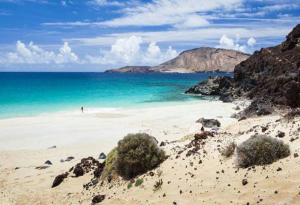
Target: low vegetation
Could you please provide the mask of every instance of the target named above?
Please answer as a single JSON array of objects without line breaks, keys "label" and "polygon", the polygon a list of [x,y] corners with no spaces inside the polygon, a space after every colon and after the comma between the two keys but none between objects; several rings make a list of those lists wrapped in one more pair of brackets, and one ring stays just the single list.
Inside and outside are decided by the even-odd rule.
[{"label": "low vegetation", "polygon": [[288,145],[283,143],[283,141],[268,136],[262,135],[254,135],[237,147],[237,162],[240,167],[248,167],[254,165],[261,165],[270,164],[278,160],[286,157],[290,155],[290,149]]},{"label": "low vegetation", "polygon": [[130,134],[126,136],[121,140],[119,141],[117,149],[117,155],[115,163],[114,163],[117,173],[121,176],[126,179],[130,179],[140,174],[142,174],[158,166],[162,162],[166,159],[165,152],[158,147],[157,142],[154,137],[144,133],[139,133],[137,134]]},{"label": "low vegetation", "polygon": [[111,150],[107,156],[105,163],[105,165],[104,169],[102,173],[102,178],[107,178],[108,176],[112,176],[116,175],[116,166],[117,152],[117,148],[113,148],[115,149]]},{"label": "low vegetation", "polygon": [[153,190],[154,192],[160,190],[162,187],[163,183],[162,179],[159,179],[159,180],[155,182]]},{"label": "low vegetation", "polygon": [[138,187],[139,186],[143,183],[143,179],[137,179],[135,182],[135,186]]},{"label": "low vegetation", "polygon": [[231,157],[233,155],[236,148],[236,143],[234,142],[232,142],[230,143],[222,149],[221,150],[220,152],[222,156],[226,157],[227,158]]}]

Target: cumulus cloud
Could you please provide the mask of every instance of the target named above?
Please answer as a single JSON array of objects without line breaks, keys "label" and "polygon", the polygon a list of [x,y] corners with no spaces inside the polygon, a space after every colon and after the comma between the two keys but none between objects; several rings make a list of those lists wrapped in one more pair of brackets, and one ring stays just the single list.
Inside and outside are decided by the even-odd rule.
[{"label": "cumulus cloud", "polygon": [[141,37],[135,36],[129,36],[131,37],[117,39],[108,52],[104,52],[104,54],[98,56],[94,56],[88,55],[86,58],[90,63],[95,64],[101,64],[105,65],[109,64],[114,65],[118,64],[129,65],[141,65],[145,64],[150,65],[155,65],[163,62],[164,61],[168,60],[177,56],[178,52],[171,47],[164,51],[163,52],[156,42],[150,42],[146,48],[142,48],[143,41]]},{"label": "cumulus cloud", "polygon": [[45,50],[31,42],[27,45],[21,41],[17,41],[16,46],[16,48],[14,52],[10,52],[6,54],[5,58],[3,58],[1,63],[6,64],[48,64],[53,63],[58,64],[75,63],[79,63],[79,59],[78,57],[72,50],[68,43],[69,42],[64,42],[64,43],[61,48],[57,52]]},{"label": "cumulus cloud", "polygon": [[250,48],[248,47],[253,47],[256,43],[256,42],[255,38],[251,37],[248,39],[247,44],[240,44],[240,37],[237,35],[235,39],[231,38],[226,35],[224,35],[220,38],[219,43],[220,44],[216,47],[222,48],[235,50],[243,52],[250,52]]},{"label": "cumulus cloud", "polygon": [[247,45],[251,47],[253,47],[256,43],[256,39],[252,37],[250,37],[247,42]]}]

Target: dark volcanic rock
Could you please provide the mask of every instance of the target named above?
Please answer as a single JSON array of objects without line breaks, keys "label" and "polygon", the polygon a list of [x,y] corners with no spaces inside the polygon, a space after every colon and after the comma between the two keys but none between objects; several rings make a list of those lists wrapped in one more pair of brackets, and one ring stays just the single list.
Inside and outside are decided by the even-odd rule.
[{"label": "dark volcanic rock", "polygon": [[97,160],[92,157],[87,157],[89,158],[83,158],[80,163],[76,164],[74,169],[73,172],[75,175],[75,177],[83,176],[84,174],[88,173],[93,170],[94,170],[94,175],[95,177],[99,177],[100,176],[102,172],[104,167],[104,163],[101,163]]},{"label": "dark volcanic rock", "polygon": [[213,133],[206,131],[201,132],[203,133],[197,133],[194,135],[194,139],[196,140],[200,140],[207,139],[209,137],[214,137]]},{"label": "dark volcanic rock", "polygon": [[67,172],[63,174],[61,174],[57,176],[56,177],[53,182],[52,187],[53,188],[61,184],[66,177],[67,179],[68,173]]},{"label": "dark volcanic rock", "polygon": [[52,162],[49,160],[47,160],[47,162],[46,160],[44,164],[51,165],[52,165]]},{"label": "dark volcanic rock", "polygon": [[74,173],[76,177],[83,176],[84,175],[84,171],[81,165],[77,164],[74,169],[73,173]]},{"label": "dark volcanic rock", "polygon": [[106,159],[106,155],[102,152],[102,154],[101,152],[98,158],[99,159]]},{"label": "dark volcanic rock", "polygon": [[186,91],[186,93],[208,95],[218,95],[223,102],[231,102],[234,98],[245,97],[257,102],[249,108],[247,112],[256,110],[255,111],[257,115],[264,115],[272,113],[272,108],[264,103],[261,104],[261,100],[270,102],[270,105],[279,105],[288,106],[293,108],[300,107],[300,24],[298,24],[287,37],[283,43],[274,47],[264,48],[259,51],[254,52],[254,54],[246,60],[237,65],[234,70],[234,79],[227,77],[215,77],[202,82]]},{"label": "dark volcanic rock", "polygon": [[265,48],[255,52],[252,56],[235,67],[234,73],[235,87],[237,91],[253,99],[262,98],[270,100],[274,104],[285,105],[293,107],[300,107],[300,24],[298,24],[288,36],[285,42],[275,47]]},{"label": "dark volcanic rock", "polygon": [[239,113],[239,117],[241,118],[245,117],[258,116],[262,116],[271,114],[274,110],[270,102],[260,99],[256,100],[254,100],[246,109]]},{"label": "dark volcanic rock", "polygon": [[184,93],[188,94],[192,94],[211,95],[219,95],[227,93],[230,88],[232,87],[233,80],[231,77],[227,77],[223,76],[225,77],[217,77],[213,78],[211,77],[207,80],[201,82],[197,85],[189,89]]},{"label": "dark volcanic rock", "polygon": [[105,198],[105,195],[97,195],[93,197],[92,202],[93,203],[98,203],[102,202]]},{"label": "dark volcanic rock", "polygon": [[209,119],[201,118],[195,122],[200,123],[204,126],[203,127],[211,128],[216,127],[220,127],[221,125],[221,124],[218,120],[214,119]]}]

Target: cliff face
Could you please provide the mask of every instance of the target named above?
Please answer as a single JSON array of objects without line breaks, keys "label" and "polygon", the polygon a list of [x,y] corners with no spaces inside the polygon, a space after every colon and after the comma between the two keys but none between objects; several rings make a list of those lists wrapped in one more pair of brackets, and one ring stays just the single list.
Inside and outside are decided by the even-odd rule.
[{"label": "cliff face", "polygon": [[161,72],[192,72],[213,71],[219,71],[232,72],[235,66],[249,57],[249,55],[247,54],[232,50],[214,48],[202,47],[204,48],[199,48],[182,52],[179,56],[152,69]]},{"label": "cliff face", "polygon": [[157,72],[168,72],[189,73],[211,71],[217,71],[232,72],[235,66],[249,57],[249,55],[237,51],[231,50],[213,48],[203,47],[204,48],[199,48],[182,52],[179,56],[158,66],[151,67],[145,66],[129,66],[118,69],[114,69],[106,71],[107,72],[129,73],[130,72],[140,73]]},{"label": "cliff face", "polygon": [[255,52],[250,58],[235,67],[234,74],[234,78],[236,85],[237,93],[244,93],[252,99],[259,98],[264,98],[269,99],[272,103],[284,105],[288,105],[292,107],[300,107],[300,24],[298,24],[287,37],[285,41],[279,45],[273,47],[261,49],[262,50]]}]

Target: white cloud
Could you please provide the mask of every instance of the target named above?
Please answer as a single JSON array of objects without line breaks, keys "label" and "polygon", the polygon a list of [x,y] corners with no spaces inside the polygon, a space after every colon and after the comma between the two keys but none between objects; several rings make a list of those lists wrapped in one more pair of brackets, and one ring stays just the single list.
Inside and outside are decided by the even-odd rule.
[{"label": "white cloud", "polygon": [[122,6],[125,4],[118,1],[110,0],[91,0],[87,2],[89,3],[88,4],[99,6]]},{"label": "white cloud", "polygon": [[43,49],[31,42],[27,45],[20,41],[17,41],[16,46],[16,51],[7,53],[5,57],[1,61],[2,64],[48,64],[53,63],[57,64],[78,63],[80,62],[78,56],[73,52],[68,43],[69,42],[64,42],[63,46],[62,46],[56,54],[54,51],[48,51]]},{"label": "white cloud", "polygon": [[192,43],[196,45],[202,44],[203,42],[212,40],[214,41],[220,39],[220,33],[229,36],[235,36],[237,33],[242,39],[250,38],[254,36],[257,38],[276,38],[281,37],[289,33],[292,27],[288,26],[278,26],[271,28],[267,27],[251,28],[234,28],[230,27],[228,28],[224,27],[214,28],[189,29],[185,30],[157,31],[153,32],[153,31],[118,33],[96,37],[86,38],[74,38],[64,39],[67,41],[73,42],[78,44],[82,44],[88,46],[92,46],[99,45],[97,46],[109,45],[113,44],[116,39],[123,38],[127,38],[131,36],[140,36],[143,40],[143,42],[148,43],[155,42],[160,43],[164,42],[171,43]]},{"label": "white cloud", "polygon": [[250,37],[247,42],[247,45],[251,47],[253,47],[256,43],[256,39],[252,37]]},{"label": "white cloud", "polygon": [[242,44],[239,43],[240,39],[239,35],[236,36],[236,39],[233,39],[227,36],[228,35],[224,35],[220,38],[219,43],[220,44],[216,47],[222,48],[235,50],[243,52],[250,52],[250,48],[248,46],[252,47],[256,44],[256,40],[252,37],[248,39],[247,44],[242,45]]},{"label": "white cloud", "polygon": [[151,42],[146,49],[142,47],[143,41],[141,37],[136,36],[132,36],[125,38],[117,39],[115,43],[111,47],[111,48],[108,52],[104,52],[102,55],[96,56],[87,55],[86,60],[92,64],[98,64],[109,65],[107,64],[116,65],[156,65],[168,60],[177,56],[177,51],[169,47],[166,51],[162,51],[160,47],[158,46],[156,42]]},{"label": "white cloud", "polygon": [[149,26],[170,25],[177,26],[181,24],[184,26],[194,25],[201,26],[209,24],[205,18],[198,15],[199,12],[205,12],[214,10],[219,9],[231,9],[236,7],[241,4],[242,0],[209,0],[211,1],[203,0],[184,0],[186,1],[178,0],[155,0],[153,2],[133,7],[127,8],[123,10],[124,16],[122,17],[107,21],[101,23],[102,25],[114,27],[123,26]]}]

